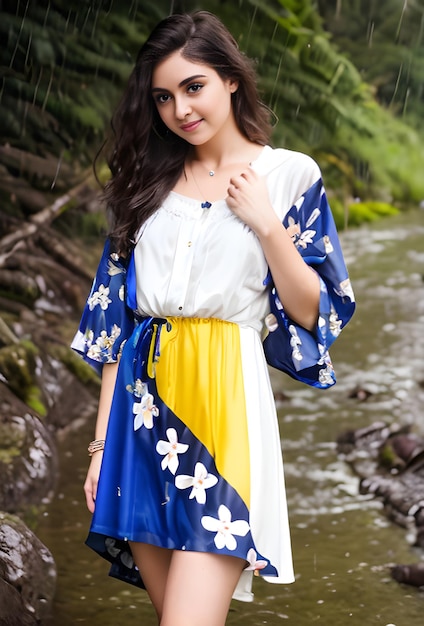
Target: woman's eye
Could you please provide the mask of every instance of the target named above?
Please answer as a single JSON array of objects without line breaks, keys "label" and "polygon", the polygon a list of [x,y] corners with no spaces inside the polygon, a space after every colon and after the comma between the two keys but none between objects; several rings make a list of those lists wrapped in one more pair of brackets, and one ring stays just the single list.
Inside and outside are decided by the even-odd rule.
[{"label": "woman's eye", "polygon": [[200,91],[202,89],[203,85],[199,83],[194,83],[189,86],[187,90],[190,93],[196,93]]},{"label": "woman's eye", "polygon": [[161,94],[156,97],[156,102],[159,104],[163,104],[167,102],[170,98],[170,96],[166,94]]}]

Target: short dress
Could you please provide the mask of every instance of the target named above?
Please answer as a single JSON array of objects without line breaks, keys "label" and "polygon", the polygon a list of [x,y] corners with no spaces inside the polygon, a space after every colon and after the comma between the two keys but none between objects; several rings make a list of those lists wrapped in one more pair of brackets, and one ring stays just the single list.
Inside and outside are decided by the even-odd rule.
[{"label": "short dress", "polygon": [[103,363],[119,362],[93,518],[86,544],[111,562],[110,575],[143,587],[143,581],[133,561],[127,541],[143,542],[170,549],[233,555],[247,562],[233,597],[247,601],[252,600],[252,576],[255,572],[271,582],[290,584],[294,578],[280,438],[268,364],[314,387],[327,388],[336,382],[328,349],[354,311],[354,298],[318,167],[307,155],[266,145],[252,166],[266,180],[272,205],[306,262],[319,274],[321,285],[320,314],[315,332],[306,331],[285,314],[256,234],[231,212],[224,199],[209,205],[173,192],[141,228],[132,254],[125,260],[111,252],[108,240],[72,347],[100,372]]}]

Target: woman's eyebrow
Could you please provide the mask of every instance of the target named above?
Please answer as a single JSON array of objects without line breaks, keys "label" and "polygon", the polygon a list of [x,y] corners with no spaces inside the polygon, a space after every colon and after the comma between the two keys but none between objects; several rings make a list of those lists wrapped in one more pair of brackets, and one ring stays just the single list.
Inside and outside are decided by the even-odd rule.
[{"label": "woman's eyebrow", "polygon": [[[204,78],[207,76],[198,74],[189,77],[183,80],[179,83],[178,87],[181,87],[185,85],[193,80],[200,78]],[[158,91],[162,92],[167,91],[169,90],[165,88],[156,87],[152,88],[152,92],[156,92]]]}]

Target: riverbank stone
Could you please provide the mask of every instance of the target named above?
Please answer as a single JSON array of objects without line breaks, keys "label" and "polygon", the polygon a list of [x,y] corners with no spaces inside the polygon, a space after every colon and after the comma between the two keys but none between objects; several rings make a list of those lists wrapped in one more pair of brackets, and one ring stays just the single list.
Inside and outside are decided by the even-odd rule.
[{"label": "riverbank stone", "polygon": [[56,480],[58,463],[56,447],[52,436],[46,427],[37,416],[31,414],[25,404],[19,401],[6,385],[0,383],[1,393],[2,398],[0,402],[0,510],[11,512],[21,511],[29,505],[38,505],[49,500],[52,495]]},{"label": "riverbank stone", "polygon": [[[411,432],[411,425],[388,424],[380,421],[356,430],[348,430],[340,434],[337,439],[337,449],[339,454],[350,466],[359,479],[359,493],[373,496],[383,501],[385,515],[392,521],[408,530],[409,542],[413,537],[414,547],[424,547],[424,439],[421,435]],[[424,588],[424,562],[404,565],[396,565],[391,568],[391,577],[400,583]]]},{"label": "riverbank stone", "polygon": [[0,579],[0,626],[37,626],[39,623],[35,616],[26,610],[23,604],[22,598],[19,592],[11,585],[1,578]]},{"label": "riverbank stone", "polygon": [[56,568],[54,560],[48,549],[18,517],[5,513],[0,512],[0,626],[30,626],[41,623],[50,612],[56,584]]}]

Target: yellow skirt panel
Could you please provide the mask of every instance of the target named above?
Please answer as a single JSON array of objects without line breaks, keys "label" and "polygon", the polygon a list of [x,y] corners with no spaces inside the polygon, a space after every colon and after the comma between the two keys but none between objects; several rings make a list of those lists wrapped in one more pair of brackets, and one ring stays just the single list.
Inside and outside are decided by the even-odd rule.
[{"label": "yellow skirt panel", "polygon": [[215,319],[177,318],[168,318],[169,324],[161,326],[160,354],[155,366],[156,385],[160,396],[165,403],[207,449],[214,459],[219,473],[239,494],[248,508],[250,500],[250,475],[249,446],[244,385],[242,370],[239,328],[237,324]]}]

